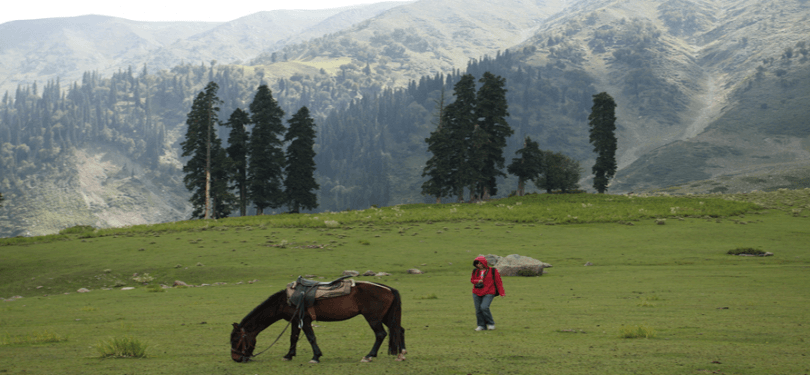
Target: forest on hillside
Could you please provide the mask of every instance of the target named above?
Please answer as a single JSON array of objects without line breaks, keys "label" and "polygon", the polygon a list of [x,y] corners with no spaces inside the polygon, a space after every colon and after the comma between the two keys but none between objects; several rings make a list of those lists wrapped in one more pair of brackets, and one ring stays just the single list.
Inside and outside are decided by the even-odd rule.
[{"label": "forest on hillside", "polygon": [[[402,89],[381,89],[370,70],[355,65],[344,66],[341,75],[295,75],[268,83],[274,97],[288,116],[301,106],[309,106],[317,125],[316,152],[319,210],[357,209],[398,203],[431,201],[420,194],[421,172],[428,157],[425,139],[436,126],[436,101],[443,90],[449,95],[460,76],[465,73],[480,77],[486,70],[505,78],[510,116],[507,121],[515,131],[503,153],[508,163],[527,135],[538,141],[541,148],[563,152],[577,160],[588,159],[587,118],[595,91],[593,78],[583,71],[551,65],[537,68],[526,66],[512,53],[507,51],[496,56],[472,60],[464,71],[426,76]],[[179,137],[193,98],[209,80],[219,84],[220,118],[226,118],[237,108],[246,108],[264,76],[263,68],[212,64],[182,65],[152,75],[145,66],[137,73],[131,68],[106,78],[88,71],[81,80],[63,88],[58,80],[39,85],[19,87],[14,94],[6,93],[0,103],[0,189],[10,197],[25,193],[26,181],[49,174],[70,176],[72,149],[103,145],[121,150],[131,159],[160,175],[176,175],[181,172],[171,161],[178,158]],[[499,181],[503,196],[515,189],[517,181]],[[227,139],[227,128],[220,127],[220,139]]]}]

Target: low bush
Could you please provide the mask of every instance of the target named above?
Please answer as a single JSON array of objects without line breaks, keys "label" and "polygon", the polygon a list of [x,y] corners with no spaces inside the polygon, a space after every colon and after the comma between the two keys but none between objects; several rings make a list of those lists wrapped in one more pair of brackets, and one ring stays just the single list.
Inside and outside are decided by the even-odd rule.
[{"label": "low bush", "polygon": [[619,338],[653,338],[657,335],[653,328],[642,325],[637,325],[635,326],[631,326],[621,327]]},{"label": "low bush", "polygon": [[106,340],[102,340],[94,346],[102,358],[145,358],[148,345],[130,336],[123,336],[125,337],[113,338]]}]

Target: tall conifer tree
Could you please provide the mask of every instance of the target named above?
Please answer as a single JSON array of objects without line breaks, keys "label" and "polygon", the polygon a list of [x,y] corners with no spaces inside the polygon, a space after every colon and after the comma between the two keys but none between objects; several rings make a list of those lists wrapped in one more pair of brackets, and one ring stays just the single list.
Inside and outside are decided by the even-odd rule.
[{"label": "tall conifer tree", "polygon": [[444,113],[446,108],[444,89],[442,89],[440,98],[436,103],[438,111],[437,118],[437,127],[426,140],[428,150],[432,155],[428,160],[423,170],[422,177],[429,177],[422,185],[422,194],[436,197],[436,204],[441,203],[441,198],[453,194],[450,184],[452,167],[449,163],[448,155],[451,155],[449,130],[443,126]]},{"label": "tall conifer tree", "polygon": [[446,155],[447,163],[451,166],[446,183],[457,197],[459,201],[463,201],[464,186],[471,186],[474,182],[474,176],[475,172],[470,165],[469,160],[470,144],[477,120],[475,111],[476,105],[475,78],[470,74],[464,74],[454,86],[455,101],[446,107],[444,114],[443,126],[447,126],[447,143],[448,151]]},{"label": "tall conifer tree", "polygon": [[288,121],[289,128],[283,141],[289,142],[286,152],[286,161],[284,187],[284,191],[291,213],[298,213],[301,208],[310,210],[318,207],[317,196],[313,191],[319,189],[319,185],[315,181],[314,174],[316,167],[314,159],[316,155],[314,148],[316,134],[314,121],[310,116],[309,109],[305,105]]},{"label": "tall conifer tree", "polygon": [[589,120],[590,132],[589,141],[594,147],[594,152],[597,153],[597,158],[592,170],[594,177],[593,185],[598,193],[604,193],[608,188],[609,180],[614,176],[617,169],[617,164],[615,159],[615,155],[617,148],[617,140],[615,135],[616,125],[615,109],[616,105],[612,97],[606,93],[606,91],[593,96],[593,103],[592,111],[588,118]]},{"label": "tall conifer tree", "polygon": [[478,91],[476,99],[476,115],[479,127],[490,136],[480,149],[481,157],[484,161],[481,171],[481,177],[477,184],[477,189],[482,199],[487,199],[492,195],[498,194],[495,182],[498,176],[506,176],[503,171],[505,160],[503,156],[503,150],[506,146],[507,140],[514,132],[505,119],[509,116],[506,96],[505,79],[486,71],[479,81],[482,85]]},{"label": "tall conifer tree", "polygon": [[247,128],[250,122],[249,114],[237,107],[231,115],[226,125],[231,129],[229,134],[228,143],[227,154],[232,163],[230,180],[232,184],[231,188],[237,190],[237,200],[241,216],[247,216],[248,194],[248,182],[247,178],[249,134]]},{"label": "tall conifer tree", "polygon": [[214,129],[215,125],[219,125],[218,113],[220,101],[216,94],[218,87],[216,83],[210,81],[206,88],[199,93],[192,104],[192,108],[187,117],[187,129],[186,138],[181,144],[183,152],[182,156],[191,157],[183,169],[185,174],[184,181],[186,188],[192,191],[191,203],[194,208],[191,216],[205,219],[224,217],[229,214],[229,205],[231,198],[227,189],[227,170],[229,162]]},{"label": "tall conifer tree", "polygon": [[257,209],[257,214],[262,215],[265,208],[278,208],[286,202],[282,188],[282,174],[285,161],[282,141],[285,130],[282,120],[284,112],[273,97],[270,89],[265,85],[260,85],[253,101],[250,105],[251,119],[253,126],[249,143],[249,152],[250,158],[248,170],[249,191],[250,197]]}]

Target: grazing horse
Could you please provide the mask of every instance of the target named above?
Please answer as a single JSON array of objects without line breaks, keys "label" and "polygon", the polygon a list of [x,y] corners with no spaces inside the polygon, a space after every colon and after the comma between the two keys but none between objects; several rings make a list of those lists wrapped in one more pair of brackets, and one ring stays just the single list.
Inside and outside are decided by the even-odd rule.
[{"label": "grazing horse", "polygon": [[[314,306],[314,312],[319,321],[340,321],[349,319],[362,314],[375,334],[375,342],[370,352],[360,362],[370,362],[376,356],[385,336],[389,336],[389,354],[397,356],[397,361],[403,361],[407,352],[405,348],[404,330],[401,326],[401,299],[398,290],[380,284],[358,281],[349,294],[317,301]],[[281,290],[271,296],[252,311],[239,323],[233,323],[233,329],[230,336],[232,359],[237,362],[248,362],[253,355],[256,345],[256,336],[272,324],[282,319],[289,321],[292,328],[289,351],[282,360],[291,360],[296,354],[296,345],[302,328],[313,350],[313,357],[309,363],[318,363],[322,353],[316,342],[315,335],[312,328],[312,316],[308,314],[301,314],[297,308],[288,304],[286,290]],[[388,327],[390,334],[387,334],[383,325]]]}]

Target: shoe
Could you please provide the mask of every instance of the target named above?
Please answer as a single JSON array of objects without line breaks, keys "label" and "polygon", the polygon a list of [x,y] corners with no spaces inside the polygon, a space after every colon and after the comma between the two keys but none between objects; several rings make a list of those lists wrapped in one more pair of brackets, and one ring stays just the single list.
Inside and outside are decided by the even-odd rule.
[{"label": "shoe", "polygon": [[482,331],[486,329],[482,326],[478,326],[475,330],[476,331]]},{"label": "shoe", "polygon": [[495,325],[487,325],[487,329],[490,330],[495,330]]}]

